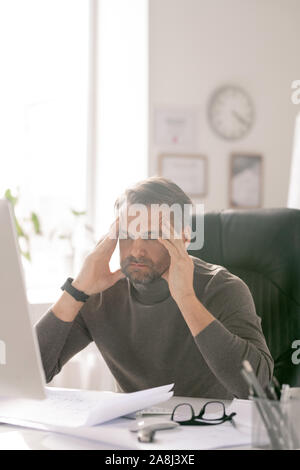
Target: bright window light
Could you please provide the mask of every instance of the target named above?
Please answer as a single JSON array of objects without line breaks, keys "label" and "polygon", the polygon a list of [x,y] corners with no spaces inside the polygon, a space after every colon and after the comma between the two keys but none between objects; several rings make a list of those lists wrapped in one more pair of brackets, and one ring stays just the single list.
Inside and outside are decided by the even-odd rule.
[{"label": "bright window light", "polygon": [[[44,236],[34,241],[32,248],[33,261],[26,269],[26,279],[29,290],[50,288],[63,280],[64,271],[57,268],[62,265],[58,258],[59,252],[48,239],[51,233],[62,234],[70,231],[75,220],[70,208],[80,211],[86,210],[86,159],[87,147],[86,140],[88,57],[88,24],[89,2],[85,0],[1,0],[0,5],[0,62],[1,69],[0,102],[0,126],[1,130],[0,149],[1,168],[0,177],[0,197],[3,197],[4,191],[9,188],[15,193],[18,187],[20,192],[20,201],[16,209],[22,218],[28,211],[34,211],[39,215]],[[63,239],[60,244],[63,252]]]},{"label": "bright window light", "polygon": [[[74,239],[82,252],[74,261],[74,250],[69,241],[83,224],[84,217],[73,215],[71,209],[81,212],[88,210],[87,220],[94,230],[89,239],[90,245],[106,231],[112,222],[114,200],[126,187],[147,176],[148,95],[148,0],[0,0],[0,64],[1,70],[0,93],[0,160],[0,198],[9,187],[15,195],[19,187],[20,200],[15,210],[22,220],[32,211],[39,214],[43,236],[31,238],[32,263],[24,260],[28,297],[31,302],[54,302],[65,277],[76,274],[84,251],[90,248],[79,235]],[[94,11],[95,15],[96,23],[91,20]]]},{"label": "bright window light", "polygon": [[[148,0],[102,0],[99,15],[99,92],[98,153],[99,157],[97,175],[96,216],[96,229],[99,235],[106,232],[113,220],[114,214],[113,208],[116,197],[127,187],[147,177],[148,117]],[[111,264],[112,268],[117,267],[118,263],[117,249],[113,256]]]}]

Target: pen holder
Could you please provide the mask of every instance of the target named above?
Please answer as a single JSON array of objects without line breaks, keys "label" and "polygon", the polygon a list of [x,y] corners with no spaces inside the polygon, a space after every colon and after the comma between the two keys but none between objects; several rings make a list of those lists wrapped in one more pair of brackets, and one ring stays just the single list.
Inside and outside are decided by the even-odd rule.
[{"label": "pen holder", "polygon": [[252,447],[263,449],[280,449],[284,450],[295,449],[300,449],[300,398],[292,398],[284,402],[272,400],[256,398],[250,398],[254,401],[252,408]]}]

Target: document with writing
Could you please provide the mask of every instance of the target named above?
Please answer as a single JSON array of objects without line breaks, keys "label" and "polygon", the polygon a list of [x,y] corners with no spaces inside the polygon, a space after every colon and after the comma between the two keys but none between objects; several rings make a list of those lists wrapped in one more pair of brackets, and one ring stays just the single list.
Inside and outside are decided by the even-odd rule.
[{"label": "document with writing", "polygon": [[173,395],[172,389],[175,384],[169,384],[164,386],[156,387],[136,392],[128,393],[119,393],[107,391],[94,391],[63,389],[56,389],[51,387],[47,387],[47,398],[44,400],[35,400],[11,398],[0,398],[0,421],[6,423],[17,424],[22,422],[22,426],[27,423],[33,428],[35,423],[54,426],[65,426],[74,428],[82,426],[94,426],[134,412],[167,400]]},{"label": "document with writing", "polygon": [[[233,400],[227,409],[227,413],[234,410],[237,414],[234,418],[234,424],[229,422],[214,426],[181,426],[173,430],[160,431],[153,443],[142,443],[138,441],[136,433],[129,432],[132,421],[124,417],[103,421],[97,425],[88,425],[67,427],[62,425],[43,424],[38,422],[23,421],[19,419],[10,418],[5,421],[11,424],[33,428],[48,432],[67,435],[99,443],[100,449],[102,445],[115,446],[116,449],[129,449],[166,450],[170,449],[177,450],[214,449],[247,446],[251,446],[251,400]],[[135,399],[140,395],[149,395],[143,398],[143,405],[134,406],[135,410],[154,405],[162,406],[165,401],[169,399],[173,392],[167,391],[172,386],[165,386],[134,393],[129,395]],[[172,408],[174,404],[171,397],[167,407]],[[128,411],[129,407],[127,406],[124,415],[134,411]],[[112,392],[95,392],[114,395]],[[151,390],[158,390],[154,397]],[[98,421],[98,417],[90,422]]]}]

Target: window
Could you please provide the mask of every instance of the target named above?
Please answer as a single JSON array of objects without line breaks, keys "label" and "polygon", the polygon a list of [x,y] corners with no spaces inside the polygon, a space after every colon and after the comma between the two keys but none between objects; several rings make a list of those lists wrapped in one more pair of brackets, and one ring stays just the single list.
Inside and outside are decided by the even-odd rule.
[{"label": "window", "polygon": [[75,218],[70,209],[81,211],[86,209],[87,106],[88,88],[88,36],[89,2],[85,0],[8,0],[0,2],[0,55],[1,59],[0,116],[1,135],[0,144],[1,169],[0,176],[0,198],[8,187],[15,193],[18,186],[21,197],[16,209],[22,219],[30,209],[39,215],[44,236],[32,240],[32,264],[24,262],[28,292],[33,290],[50,289],[62,281],[57,276],[64,276],[64,269],[59,259],[59,246],[66,253],[67,241],[58,237],[69,232],[74,225]]},{"label": "window", "polygon": [[[95,221],[96,233],[100,235],[106,232],[113,220],[114,215],[113,208],[116,197],[129,186],[147,177],[148,135],[148,0],[101,0],[99,15],[99,82],[98,131],[98,146],[97,185],[95,195]],[[112,256],[111,269],[117,269],[119,261],[117,248]]]},{"label": "window", "polygon": [[[0,112],[1,137],[0,142],[0,198],[9,187],[15,193],[19,187],[20,200],[16,208],[17,216],[24,220],[32,210],[40,217],[43,237],[33,236],[31,240],[32,264],[23,258],[29,302],[53,302],[65,278],[76,274],[85,254],[112,223],[114,199],[129,185],[147,176],[148,96],[148,0],[5,0],[0,2],[0,55],[1,59]],[[80,213],[86,211],[88,217],[73,214],[72,209]],[[87,221],[93,232],[82,230]]]}]

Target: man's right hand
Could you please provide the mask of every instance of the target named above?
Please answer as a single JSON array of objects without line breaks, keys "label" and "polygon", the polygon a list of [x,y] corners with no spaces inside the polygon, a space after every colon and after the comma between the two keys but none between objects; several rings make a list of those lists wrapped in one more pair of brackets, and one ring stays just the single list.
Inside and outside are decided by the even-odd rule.
[{"label": "man's right hand", "polygon": [[[82,267],[78,275],[72,283],[73,286],[89,295],[99,293],[107,289],[113,285],[119,280],[125,276],[120,269],[112,273],[109,267],[109,262],[117,244],[119,229],[119,220],[116,219],[106,236],[102,237],[94,249],[85,259]],[[64,291],[58,301],[53,305],[51,309],[55,316],[61,320],[67,322],[72,322],[83,305],[83,303],[74,299],[68,292]]]},{"label": "man's right hand", "polygon": [[88,295],[97,294],[107,289],[113,285],[119,280],[126,277],[125,276],[120,269],[112,273],[109,267],[109,262],[117,244],[119,229],[119,219],[117,218],[111,226],[109,231],[106,236],[102,237],[94,249],[85,259],[82,267],[78,275],[72,283],[73,286],[82,291]]}]

